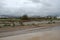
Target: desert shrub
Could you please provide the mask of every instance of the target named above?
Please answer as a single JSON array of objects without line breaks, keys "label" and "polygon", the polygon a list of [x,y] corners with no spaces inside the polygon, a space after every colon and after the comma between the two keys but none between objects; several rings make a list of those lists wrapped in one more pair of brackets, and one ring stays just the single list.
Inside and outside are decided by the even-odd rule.
[{"label": "desert shrub", "polygon": [[21,25],[23,25],[23,22],[20,22]]},{"label": "desert shrub", "polygon": [[53,23],[55,23],[54,21]]},{"label": "desert shrub", "polygon": [[40,23],[36,24],[39,25],[40,25]]},{"label": "desert shrub", "polygon": [[52,24],[52,22],[48,22],[48,24]]},{"label": "desert shrub", "polygon": [[33,23],[31,24],[34,26],[37,24]]},{"label": "desert shrub", "polygon": [[9,24],[4,24],[4,26],[12,26]]},{"label": "desert shrub", "polygon": [[0,28],[2,28],[1,25]]},{"label": "desert shrub", "polygon": [[27,24],[27,26],[31,26],[31,24]]}]

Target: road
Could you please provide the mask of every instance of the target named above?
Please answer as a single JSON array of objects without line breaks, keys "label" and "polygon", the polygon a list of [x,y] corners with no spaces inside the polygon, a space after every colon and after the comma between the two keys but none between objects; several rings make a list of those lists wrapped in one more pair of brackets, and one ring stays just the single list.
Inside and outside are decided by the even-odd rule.
[{"label": "road", "polygon": [[[40,28],[26,29],[26,30],[19,30],[19,31],[14,31],[14,32],[4,32],[4,33],[0,33],[0,40],[17,40],[18,37],[18,40],[20,39],[23,40],[23,38],[27,38],[30,37],[31,39],[28,39],[28,40],[32,40],[33,39],[34,40],[36,38],[36,40],[39,40],[39,34],[41,36],[43,34],[44,36],[41,37],[41,40],[43,40],[43,38],[48,40],[49,39],[50,40],[51,39],[51,40],[53,40],[53,37],[55,40],[60,40],[60,39],[57,38],[60,38],[60,27],[58,26],[57,27],[47,27],[47,28],[41,28],[39,27]],[[37,35],[38,37],[32,37],[32,35],[36,36]],[[45,35],[48,37],[46,38]],[[21,36],[21,35],[23,35]],[[42,37],[44,37],[42,38]],[[52,37],[52,39],[51,38]],[[21,37],[22,37],[22,38]],[[32,38],[31,37],[32,37]],[[15,38],[16,38],[16,39]],[[49,38],[50,38],[50,39]],[[56,38],[56,39],[55,38]]]},{"label": "road", "polygon": [[0,39],[2,37],[6,37],[11,36],[24,34],[30,33],[34,32],[32,33],[36,32],[48,30],[51,30],[53,28],[49,27],[44,27],[46,28],[42,27],[37,27],[39,28],[35,28],[23,30],[14,31],[6,32],[1,32],[0,35]]}]

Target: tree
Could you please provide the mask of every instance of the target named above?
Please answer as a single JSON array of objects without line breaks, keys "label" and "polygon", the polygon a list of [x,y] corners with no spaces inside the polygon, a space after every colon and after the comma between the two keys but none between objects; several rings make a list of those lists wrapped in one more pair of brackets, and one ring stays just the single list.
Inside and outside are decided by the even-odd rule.
[{"label": "tree", "polygon": [[21,20],[28,20],[29,19],[27,15],[23,15],[21,18]]},{"label": "tree", "polygon": [[57,16],[54,16],[54,19],[57,19]]}]

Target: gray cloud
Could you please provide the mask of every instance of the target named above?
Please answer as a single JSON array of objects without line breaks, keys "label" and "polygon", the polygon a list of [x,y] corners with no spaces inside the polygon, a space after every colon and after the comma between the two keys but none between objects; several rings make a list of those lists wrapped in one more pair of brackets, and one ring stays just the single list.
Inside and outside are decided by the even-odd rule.
[{"label": "gray cloud", "polygon": [[3,0],[0,0],[0,15],[4,13],[2,13],[3,11],[3,4],[4,6]]},{"label": "gray cloud", "polygon": [[[43,16],[50,15],[60,15],[60,0],[6,0],[8,1],[4,0],[2,1],[0,0],[0,12],[3,16],[3,14],[7,15],[5,14],[10,15],[20,15],[18,16],[25,14],[27,14],[31,16],[32,15],[39,15]],[[24,5],[24,3],[25,3],[25,4]]]},{"label": "gray cloud", "polygon": [[29,0],[35,3],[40,3],[40,0]]}]

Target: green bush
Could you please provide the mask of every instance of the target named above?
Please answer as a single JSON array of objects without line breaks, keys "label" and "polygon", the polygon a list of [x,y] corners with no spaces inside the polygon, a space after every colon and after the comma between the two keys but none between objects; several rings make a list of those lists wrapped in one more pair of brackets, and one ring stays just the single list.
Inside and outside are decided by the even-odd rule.
[{"label": "green bush", "polygon": [[1,25],[0,28],[2,28]]},{"label": "green bush", "polygon": [[10,24],[6,24],[3,26],[12,26]]},{"label": "green bush", "polygon": [[55,23],[54,21],[53,23]]},{"label": "green bush", "polygon": [[52,24],[52,22],[48,22],[48,24]]},{"label": "green bush", "polygon": [[33,23],[31,24],[34,26],[37,24]]}]

